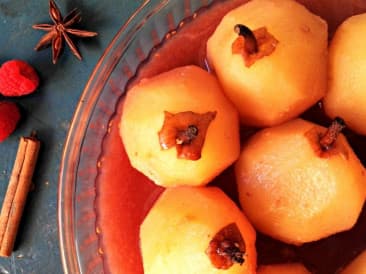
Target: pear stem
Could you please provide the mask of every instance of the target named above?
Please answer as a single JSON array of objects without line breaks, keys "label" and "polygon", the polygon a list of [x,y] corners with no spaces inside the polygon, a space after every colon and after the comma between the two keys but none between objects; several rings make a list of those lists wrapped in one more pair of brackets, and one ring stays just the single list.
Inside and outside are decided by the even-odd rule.
[{"label": "pear stem", "polygon": [[249,54],[253,54],[258,52],[258,43],[256,38],[253,32],[246,26],[241,24],[237,24],[236,26],[235,24],[234,30],[237,34],[244,37],[245,41],[244,47],[245,51]]},{"label": "pear stem", "polygon": [[343,119],[339,117],[336,117],[328,128],[324,135],[320,137],[319,143],[323,151],[327,151],[332,148],[332,147],[336,141],[338,136],[341,132],[346,126],[346,125]]}]

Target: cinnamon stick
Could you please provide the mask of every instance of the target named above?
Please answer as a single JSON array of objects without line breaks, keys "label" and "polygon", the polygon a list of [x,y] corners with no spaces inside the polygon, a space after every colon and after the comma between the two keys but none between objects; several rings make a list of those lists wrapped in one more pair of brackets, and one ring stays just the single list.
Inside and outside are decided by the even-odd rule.
[{"label": "cinnamon stick", "polygon": [[11,255],[14,245],[19,225],[30,188],[40,146],[40,141],[36,139],[34,132],[31,137],[21,137],[16,157],[7,190],[1,211],[0,218],[0,256],[7,257]]}]

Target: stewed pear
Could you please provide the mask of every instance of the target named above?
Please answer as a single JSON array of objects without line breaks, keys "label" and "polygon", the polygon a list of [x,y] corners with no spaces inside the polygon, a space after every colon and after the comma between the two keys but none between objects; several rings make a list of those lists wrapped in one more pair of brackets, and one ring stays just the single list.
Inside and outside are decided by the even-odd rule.
[{"label": "stewed pear", "polygon": [[326,114],[331,117],[340,116],[345,120],[349,128],[360,134],[366,135],[366,110],[365,106],[366,102],[366,50],[366,37],[363,35],[366,31],[366,14],[359,14],[351,17],[345,20],[336,31],[330,45],[329,54],[329,74],[328,91],[324,98],[324,106]]},{"label": "stewed pear", "polygon": [[216,78],[201,68],[194,66],[186,66],[177,68],[148,79],[143,80],[128,91],[124,102],[122,116],[120,124],[120,134],[132,166],[154,181],[158,185],[166,186],[189,185],[203,185],[209,182],[238,158],[240,152],[239,129],[239,120],[237,111],[230,101],[224,95]]},{"label": "stewed pear", "polygon": [[327,45],[328,43],[327,24],[324,20],[308,11],[305,7],[293,0],[253,0],[227,13],[224,17],[207,43],[207,55],[209,63],[220,81],[227,96],[236,106],[240,114],[241,122],[246,125],[261,127],[277,125],[297,116],[303,112],[323,97],[326,90]]},{"label": "stewed pear", "polygon": [[300,263],[285,263],[281,264],[263,265],[262,265],[258,267],[257,274],[312,274]]},{"label": "stewed pear", "polygon": [[235,168],[240,203],[245,213],[256,228],[260,231],[276,239],[289,243],[299,245],[308,242],[315,241],[333,234],[350,229],[355,223],[360,213],[365,200],[366,188],[366,171],[340,131],[344,126],[343,121],[338,117],[328,129],[314,123],[300,119],[296,119],[275,127],[263,129],[255,134],[244,146]]},{"label": "stewed pear", "polygon": [[366,273],[366,251],[363,251],[346,266],[340,273],[341,274],[362,274]]},{"label": "stewed pear", "polygon": [[142,224],[140,230],[140,244],[144,270],[145,274],[224,274],[254,274],[256,267],[255,230],[241,211],[223,191],[215,187],[177,187],[175,188],[167,188],[154,204]]}]

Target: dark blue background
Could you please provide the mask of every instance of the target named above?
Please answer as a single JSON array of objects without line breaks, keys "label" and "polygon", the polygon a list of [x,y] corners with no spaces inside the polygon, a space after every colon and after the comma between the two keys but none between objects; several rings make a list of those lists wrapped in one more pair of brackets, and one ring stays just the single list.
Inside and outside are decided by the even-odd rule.
[{"label": "dark blue background", "polygon": [[0,98],[0,100],[9,100],[17,102],[22,111],[23,117],[21,122],[12,136],[0,144],[0,202],[2,203],[6,190],[15,157],[20,136],[28,136],[32,130],[36,130],[42,142],[42,148],[36,171],[33,179],[34,187],[29,196],[17,240],[16,249],[10,258],[0,258],[0,273],[18,273],[37,274],[50,273],[54,274],[63,273],[61,263],[58,238],[57,215],[57,196],[59,168],[64,143],[73,113],[85,85],[94,67],[104,51],[118,30],[143,0],[74,0],[60,0],[56,1],[63,15],[75,7],[79,8],[82,13],[82,21],[74,27],[99,32],[97,38],[83,39],[74,39],[83,57],[83,61],[77,61],[67,47],[56,65],[52,65],[50,48],[36,53],[33,49],[44,32],[33,30],[31,26],[37,23],[51,23],[48,13],[48,0],[0,0],[0,64],[11,59],[21,59],[30,63],[38,71],[41,81],[38,90],[33,94],[25,97],[15,98]]}]

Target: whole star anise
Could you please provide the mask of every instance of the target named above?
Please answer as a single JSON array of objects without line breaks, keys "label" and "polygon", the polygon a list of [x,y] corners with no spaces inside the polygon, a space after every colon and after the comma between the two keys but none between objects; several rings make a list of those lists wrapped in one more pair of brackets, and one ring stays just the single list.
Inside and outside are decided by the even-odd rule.
[{"label": "whole star anise", "polygon": [[77,9],[73,9],[64,19],[62,15],[54,0],[49,0],[49,14],[54,24],[55,25],[47,24],[37,24],[32,26],[34,29],[48,31],[40,40],[36,46],[35,50],[40,50],[52,45],[52,60],[55,65],[63,49],[64,41],[68,44],[73,54],[80,60],[82,59],[81,55],[78,50],[76,46],[70,38],[69,34],[79,37],[94,37],[98,33],[89,31],[81,30],[70,28],[73,24],[80,22],[81,18],[81,12]]}]

